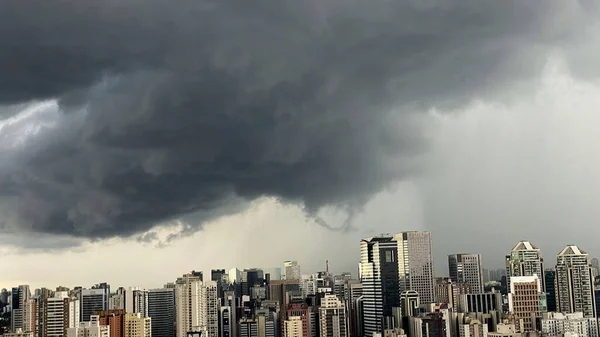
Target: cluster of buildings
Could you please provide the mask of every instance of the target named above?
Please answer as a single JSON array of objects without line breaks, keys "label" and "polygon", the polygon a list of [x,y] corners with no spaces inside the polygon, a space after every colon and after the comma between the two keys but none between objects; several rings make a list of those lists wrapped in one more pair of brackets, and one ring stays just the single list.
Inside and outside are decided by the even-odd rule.
[{"label": "cluster of buildings", "polygon": [[486,271],[479,254],[461,253],[448,255],[448,277],[435,277],[431,233],[422,231],[413,231],[361,239],[358,278],[353,278],[351,273],[331,274],[327,262],[324,271],[304,276],[297,261],[285,261],[283,268],[213,269],[208,278],[201,272],[192,271],[157,289],[122,288],[114,289],[104,282],[87,289],[81,287],[31,290],[25,284],[0,293],[0,332],[6,337],[276,337],[514,337],[539,336],[598,337],[597,302],[600,306],[600,290],[596,290],[595,278],[598,273],[598,261],[574,245],[568,245],[558,254],[554,268],[546,268],[540,250],[528,241],[520,241],[506,254],[506,269]]}]

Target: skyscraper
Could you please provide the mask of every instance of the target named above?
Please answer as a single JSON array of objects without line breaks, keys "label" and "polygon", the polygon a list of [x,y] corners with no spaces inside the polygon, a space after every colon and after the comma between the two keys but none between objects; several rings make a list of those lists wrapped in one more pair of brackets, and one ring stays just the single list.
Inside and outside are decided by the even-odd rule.
[{"label": "skyscraper", "polygon": [[298,280],[302,277],[301,276],[300,266],[297,261],[285,261],[284,263],[285,275],[285,279],[290,280]]},{"label": "skyscraper", "polygon": [[557,256],[556,274],[558,302],[558,311],[565,313],[583,312],[584,317],[596,317],[596,307],[595,302],[592,269],[591,262],[588,254],[574,245],[569,245],[562,250]]},{"label": "skyscraper", "polygon": [[431,233],[422,231],[410,231],[396,234],[393,238],[397,243],[398,265],[400,291],[413,290],[419,294],[420,301],[425,304],[435,302],[435,296],[434,292],[435,282],[433,260]]},{"label": "skyscraper", "polygon": [[151,328],[151,317],[144,317],[139,313],[127,313],[125,316],[125,330],[124,337],[152,337]]},{"label": "skyscraper", "polygon": [[82,289],[81,294],[81,322],[86,322],[90,321],[90,316],[94,315],[97,312],[102,311],[106,311],[108,308],[108,302],[110,294],[109,288],[103,287],[91,289]]},{"label": "skyscraper", "polygon": [[336,295],[330,295],[328,294],[322,299],[321,306],[319,310],[320,334],[320,337],[348,337],[347,316],[345,305],[340,301]]},{"label": "skyscraper", "polygon": [[[535,246],[528,241],[521,241],[517,243],[506,257],[507,288],[510,289],[510,278],[514,276],[529,276],[538,275],[538,277],[543,278],[544,277],[543,259],[541,255],[540,249]],[[542,285],[545,285],[544,281],[542,278]]]},{"label": "skyscraper", "polygon": [[400,307],[400,292],[398,251],[399,243],[391,236],[378,236],[361,240],[361,261],[359,267],[360,280],[363,285],[363,325],[362,329],[365,337],[371,337],[374,333],[383,332],[383,323],[384,317],[392,317],[392,307]]},{"label": "skyscraper", "polygon": [[540,278],[536,275],[532,276],[513,276],[511,279],[511,286],[509,296],[509,312],[515,315],[519,326],[520,325],[522,321],[523,326],[520,326],[520,331],[524,332],[537,330],[535,324],[537,319],[541,318],[541,314],[546,311],[546,306],[545,293],[543,293]]},{"label": "skyscraper", "polygon": [[189,274],[187,274],[177,279],[175,291],[176,305],[176,324],[177,336],[186,336],[187,332],[196,331],[201,325],[201,316],[200,312],[201,308],[201,288],[202,282],[199,277]]},{"label": "skyscraper", "polygon": [[160,288],[156,289],[152,289],[148,291],[148,315],[151,319],[151,324],[152,336],[175,337],[175,330],[174,326],[175,322],[175,294],[174,289],[164,288]]},{"label": "skyscraper", "polygon": [[545,288],[547,305],[548,312],[553,312],[557,311],[557,307],[556,284],[556,272],[551,269],[544,271]]},{"label": "skyscraper", "polygon": [[205,329],[206,334],[203,335],[206,337],[219,337],[219,331],[218,321],[219,311],[219,301],[217,293],[218,290],[216,281],[207,281],[202,284],[201,291],[201,299],[200,303],[201,307],[200,314],[201,312],[201,321],[202,325]]},{"label": "skyscraper", "polygon": [[473,293],[484,293],[483,273],[481,255],[477,254],[454,254],[448,256],[449,272],[450,279],[455,283],[462,283],[469,284]]}]

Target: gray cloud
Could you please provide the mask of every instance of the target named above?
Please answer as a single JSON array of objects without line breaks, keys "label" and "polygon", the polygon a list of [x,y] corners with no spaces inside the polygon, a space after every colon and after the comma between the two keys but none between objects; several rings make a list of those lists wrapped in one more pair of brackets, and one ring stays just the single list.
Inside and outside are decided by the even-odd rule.
[{"label": "gray cloud", "polygon": [[[301,203],[313,216],[322,206],[358,206],[390,184],[417,171],[418,156],[428,147],[423,132],[427,117],[422,112],[432,106],[457,107],[473,99],[507,99],[532,85],[544,65],[547,55],[584,38],[597,13],[591,2],[533,1],[348,1],[333,0],[293,2],[269,1],[171,1],[147,0],[81,2],[65,0],[53,1],[1,1],[0,7],[0,102],[9,105],[54,99],[59,103],[23,118],[14,107],[1,114],[28,121],[4,123],[1,136],[9,135],[10,145],[0,146],[0,209],[6,228],[15,231],[72,235],[94,239],[143,233],[159,223],[191,215],[195,218],[180,235],[195,231],[203,221],[244,209],[248,202],[262,196],[276,196],[287,202]],[[152,240],[152,236],[140,236],[141,241]]]}]

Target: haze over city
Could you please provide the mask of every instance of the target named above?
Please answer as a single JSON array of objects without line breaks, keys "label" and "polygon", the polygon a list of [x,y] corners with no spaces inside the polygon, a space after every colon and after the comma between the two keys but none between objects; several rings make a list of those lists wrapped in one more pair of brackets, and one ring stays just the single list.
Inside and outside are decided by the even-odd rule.
[{"label": "haze over city", "polygon": [[485,268],[503,268],[503,258],[519,239],[533,241],[551,264],[566,244],[576,244],[593,256],[600,256],[597,246],[600,194],[600,113],[600,15],[595,1],[440,1],[331,0],[295,2],[263,1],[112,0],[96,2],[0,1],[0,233],[2,268],[0,288],[26,283],[32,286],[91,285],[99,282],[155,288],[191,269],[279,267],[284,259],[299,260],[305,271],[321,271],[327,259],[333,271],[357,273],[360,239],[382,233],[424,229],[432,233],[437,275],[447,274],[447,254],[465,252],[481,253]]}]

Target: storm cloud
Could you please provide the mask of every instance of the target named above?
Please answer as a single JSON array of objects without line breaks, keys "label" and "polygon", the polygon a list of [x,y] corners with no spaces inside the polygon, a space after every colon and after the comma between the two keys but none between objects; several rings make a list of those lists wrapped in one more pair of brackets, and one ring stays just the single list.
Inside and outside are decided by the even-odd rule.
[{"label": "storm cloud", "polygon": [[[383,0],[259,1],[211,0],[45,1],[0,1],[0,105],[0,224],[6,233],[28,232],[67,235],[96,239],[140,234],[173,219],[187,218],[185,232],[197,231],[206,220],[239,211],[258,197],[269,196],[300,205],[313,215],[324,206],[357,208],[387,186],[419,171],[419,156],[428,149],[424,128],[428,121],[426,111],[432,107],[456,108],[473,100],[508,100],[515,95],[523,95],[538,78],[550,54],[577,61],[579,54],[566,52],[584,44],[599,13],[592,1],[393,1]],[[156,236],[151,232],[138,240],[151,242]]]}]

